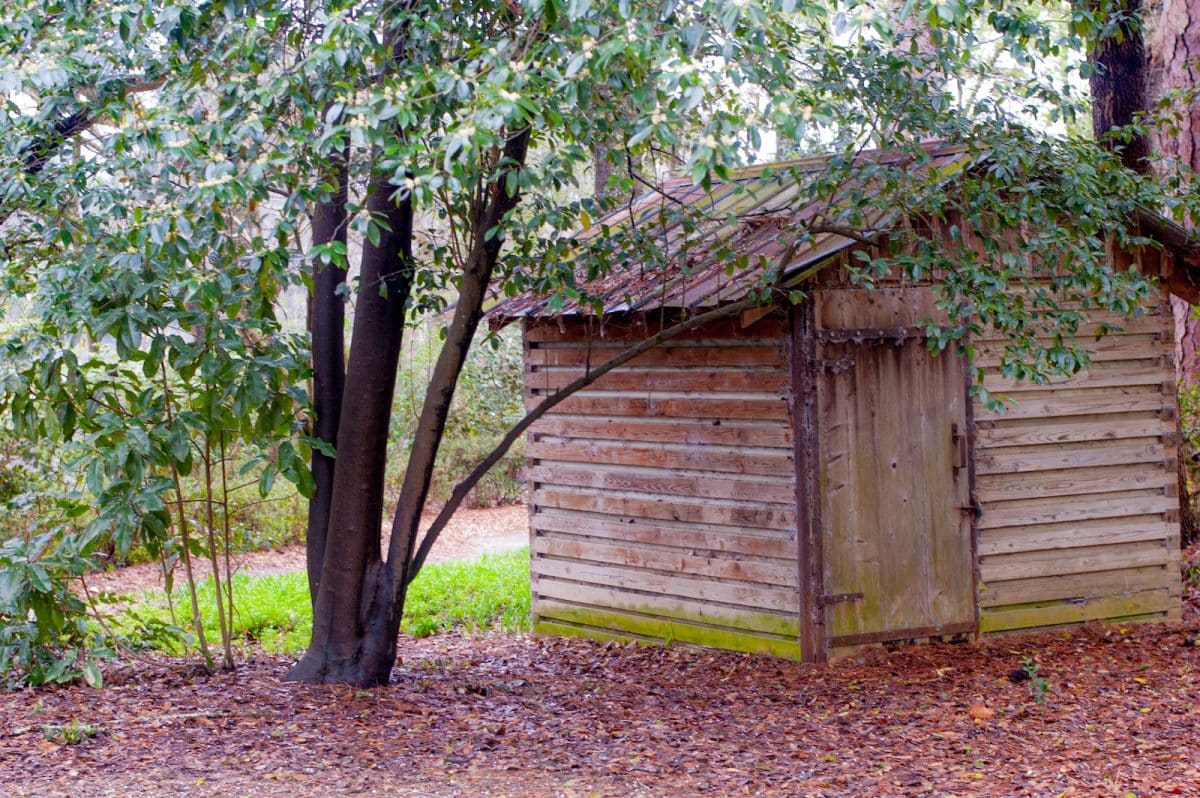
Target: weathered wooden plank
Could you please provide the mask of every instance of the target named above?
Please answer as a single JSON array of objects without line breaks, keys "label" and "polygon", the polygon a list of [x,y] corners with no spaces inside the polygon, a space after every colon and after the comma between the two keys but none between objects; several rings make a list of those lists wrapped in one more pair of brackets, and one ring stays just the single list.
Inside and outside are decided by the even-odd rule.
[{"label": "weathered wooden plank", "polygon": [[1013,423],[1003,420],[977,424],[977,448],[983,449],[1044,444],[1076,443],[1162,436],[1173,432],[1173,425],[1159,418],[1156,414],[1120,415],[1114,414],[1095,414],[1085,419],[1057,420],[1048,424],[1039,419],[1028,419]]},{"label": "weathered wooden plank", "polygon": [[[984,387],[994,394],[1020,394],[1033,391],[1060,390],[1088,388],[1142,386],[1157,386],[1174,378],[1173,368],[1151,361],[1117,361],[1112,363],[1103,363],[1069,377],[1053,377],[1043,384],[1006,377],[994,372],[985,374]],[[1124,366],[1132,363],[1132,367],[1114,368],[1110,366]]]},{"label": "weathered wooden plank", "polygon": [[794,482],[765,479],[740,479],[717,476],[688,476],[659,469],[616,468],[600,466],[584,467],[561,464],[538,465],[527,469],[527,478],[530,482],[545,485],[566,485],[599,489],[631,491],[669,496],[727,499],[773,503],[794,503],[795,490]]},{"label": "weathered wooden plank", "polygon": [[1074,574],[1066,574],[1011,580],[996,580],[981,584],[979,597],[980,607],[992,607],[1022,603],[1083,598],[1092,598],[1122,594],[1155,588],[1167,588],[1178,583],[1177,570],[1171,567],[1159,565]]},{"label": "weathered wooden plank", "polygon": [[[1165,356],[1169,345],[1161,334],[1108,336],[1098,341],[1082,341],[1078,344],[1080,349],[1089,352],[1092,361],[1131,360]],[[1001,364],[1004,346],[1001,342],[982,343],[976,347],[974,361],[975,365],[986,368],[995,367]],[[1041,342],[1050,346],[1050,341],[1046,340]]]},{"label": "weathered wooden plank", "polygon": [[[746,419],[769,420],[785,423],[789,417],[786,397],[764,398],[759,395],[749,395],[744,398],[674,398],[670,397],[656,398],[575,394],[554,407],[553,414],[574,413],[597,416],[625,416],[667,418]],[[526,397],[526,410],[532,410],[542,401],[542,397]]]},{"label": "weathered wooden plank", "polygon": [[[754,366],[785,366],[787,353],[782,345],[768,346],[747,346],[666,346],[654,349],[629,361],[628,366],[687,367]],[[528,354],[527,363],[534,366],[549,366],[598,367],[622,352],[622,348],[597,346],[590,348],[532,348]]]},{"label": "weathered wooden plank", "polygon": [[716,551],[796,560],[796,543],[794,536],[776,532],[773,537],[770,533],[750,534],[746,530],[695,524],[675,526],[662,522],[656,524],[640,522],[632,518],[618,518],[571,512],[539,511],[531,515],[531,527],[536,530],[588,536],[634,543],[650,543],[694,551]]},{"label": "weathered wooden plank", "polygon": [[644,638],[656,638],[668,644],[679,643],[792,658],[799,656],[797,640],[778,637],[731,628],[693,624],[682,620],[583,606],[550,600],[537,601],[536,610],[539,619],[631,633]]},{"label": "weathered wooden plank", "polygon": [[931,286],[906,286],[898,287],[855,288],[847,287],[815,291],[815,322],[818,330],[872,327],[890,327],[922,325],[929,319],[936,324],[944,324],[947,319],[946,312],[937,306],[937,297]]},{"label": "weathered wooden plank", "polygon": [[1069,416],[1089,415],[1111,411],[1129,412],[1152,411],[1156,412],[1166,408],[1169,403],[1156,385],[1150,386],[1133,386],[1118,388],[1031,391],[1012,396],[1015,402],[999,410],[991,410],[983,406],[977,406],[976,417],[978,421],[994,421],[1004,419],[1024,419],[1031,418],[1048,419]]},{"label": "weathered wooden plank", "polygon": [[528,444],[525,455],[531,459],[578,462],[609,465],[619,465],[698,470],[730,474],[747,474],[788,477],[795,478],[793,455],[787,450],[747,451],[697,446],[639,445],[614,442],[599,444],[557,440],[553,441],[540,440]]},{"label": "weathered wooden plank", "polygon": [[551,620],[539,620],[535,614],[532,625],[534,634],[564,637],[572,637],[606,642],[623,643],[635,643],[641,646],[659,646],[664,645],[664,641],[656,638],[643,638],[630,633],[626,633],[587,626],[579,626],[567,623],[557,623]]},{"label": "weathered wooden plank", "polygon": [[830,639],[864,635],[886,635],[895,630],[973,624],[975,610],[970,537],[960,508],[968,504],[966,463],[959,460],[953,429],[965,430],[966,387],[961,358],[932,356],[922,341],[909,340],[901,346],[848,344],[823,347],[823,358],[854,357],[854,367],[845,372],[826,372],[818,381],[820,427],[822,591],[829,594],[861,594],[861,599],[829,605],[825,630]]},{"label": "weathered wooden plank", "polygon": [[1026,500],[993,504],[985,508],[978,522],[980,530],[1051,523],[1163,513],[1178,508],[1178,499],[1155,491],[1123,491],[1105,494]]},{"label": "weathered wooden plank", "polygon": [[980,557],[981,580],[987,582],[1075,573],[1081,573],[1168,564],[1177,560],[1177,554],[1172,554],[1169,547],[1158,541],[1141,543],[1095,546],[1072,549],[1050,550]]},{"label": "weathered wooden plank", "polygon": [[730,583],[709,579],[664,575],[634,568],[557,559],[544,557],[534,557],[532,569],[535,575],[576,581],[619,589],[636,590],[649,593],[718,602],[739,607],[789,613],[797,613],[798,601],[796,590],[743,583]]},{"label": "weathered wooden plank", "polygon": [[632,592],[594,585],[563,581],[544,576],[536,580],[534,586],[535,600],[545,598],[618,610],[658,616],[749,631],[796,637],[799,631],[799,620],[796,613],[751,612],[736,609],[706,601],[669,596]]},{"label": "weathered wooden plank", "polygon": [[[798,641],[714,627],[697,626],[678,621],[621,613],[588,612],[585,608],[573,608],[569,605],[546,602],[539,605],[541,611],[534,628],[534,632],[603,640],[631,640],[646,643],[667,644],[678,643],[797,660],[801,658]],[[603,622],[612,625],[608,627],[596,625]]]},{"label": "weathered wooden plank", "polygon": [[643,519],[722,524],[767,529],[794,530],[795,512],[777,507],[767,507],[713,500],[691,501],[681,497],[659,498],[629,497],[606,492],[594,494],[545,488],[533,492],[532,502],[540,507],[597,512],[620,516],[631,516]]},{"label": "weathered wooden plank", "polygon": [[1165,466],[1157,468],[1137,464],[1106,467],[1075,467],[1057,471],[1041,471],[1018,473],[994,473],[977,476],[977,498],[985,505],[1000,501],[1058,496],[1068,496],[1140,489],[1163,489],[1178,480],[1173,471]]},{"label": "weathered wooden plank", "polygon": [[694,556],[676,549],[648,548],[637,545],[540,534],[533,539],[533,552],[564,559],[607,564],[722,580],[748,582],[787,587],[795,587],[797,583],[797,570],[794,563],[753,559],[737,559],[729,557]]},{"label": "weathered wooden plank", "polygon": [[[755,369],[745,368],[710,368],[696,369],[676,368],[636,369],[618,368],[604,375],[589,386],[592,390],[621,391],[680,391],[780,393],[790,391],[790,380],[786,370],[778,368]],[[584,369],[539,367],[535,370],[526,369],[525,385],[528,390],[552,391],[585,375]]]},{"label": "weathered wooden plank", "polygon": [[[552,342],[626,344],[636,343],[660,331],[663,327],[656,319],[607,316],[603,321],[570,319],[533,321],[526,332],[527,340],[533,343]],[[781,314],[766,316],[749,325],[742,325],[738,319],[719,320],[679,335],[672,341],[741,340],[759,340],[785,337],[787,330],[786,318]]]},{"label": "weathered wooden plank", "polygon": [[[1170,319],[1157,315],[1145,315],[1135,318],[1130,318],[1118,314],[1095,311],[1086,311],[1087,321],[1078,325],[1072,337],[1079,341],[1080,346],[1086,347],[1095,342],[1102,326],[1106,326],[1105,335],[1100,340],[1110,337],[1119,337],[1128,335],[1160,333],[1170,329]],[[980,333],[972,336],[972,342],[1007,341],[1006,334],[986,326]],[[1046,331],[1038,330],[1041,334]]]},{"label": "weathered wooden plank", "polygon": [[1119,443],[1091,443],[1065,444],[1057,446],[1013,447],[986,450],[975,457],[978,475],[1005,474],[1142,463],[1164,465],[1173,455],[1173,448],[1165,445],[1156,439],[1130,439]]},{"label": "weathered wooden plank", "polygon": [[1126,518],[1093,520],[1063,523],[1020,526],[981,530],[977,547],[978,555],[985,556],[1042,550],[1076,548],[1083,546],[1104,545],[1155,540],[1166,541],[1178,534],[1178,523],[1161,521],[1161,516],[1134,516]]},{"label": "weathered wooden plank", "polygon": [[530,433],[591,440],[618,440],[632,442],[655,442],[692,445],[747,446],[792,450],[793,445],[791,423],[714,419],[706,420],[684,419],[672,420],[624,418],[592,418],[581,416],[568,418],[549,416],[536,423]]},{"label": "weathered wooden plank", "polygon": [[980,613],[980,632],[987,633],[1085,622],[1090,620],[1127,617],[1167,612],[1173,603],[1178,603],[1165,589],[1144,591],[1128,595],[1102,597],[1090,600],[1054,603],[1043,606],[1019,606],[1008,608],[988,608]]}]

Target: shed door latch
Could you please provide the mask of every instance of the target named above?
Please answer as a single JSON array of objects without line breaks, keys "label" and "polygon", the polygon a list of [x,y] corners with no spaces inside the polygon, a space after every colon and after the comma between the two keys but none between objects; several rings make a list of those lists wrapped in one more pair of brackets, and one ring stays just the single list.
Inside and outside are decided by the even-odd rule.
[{"label": "shed door latch", "polygon": [[865,596],[861,591],[854,593],[830,594],[821,595],[818,599],[818,603],[823,607],[831,604],[843,602],[858,601],[862,600]]}]

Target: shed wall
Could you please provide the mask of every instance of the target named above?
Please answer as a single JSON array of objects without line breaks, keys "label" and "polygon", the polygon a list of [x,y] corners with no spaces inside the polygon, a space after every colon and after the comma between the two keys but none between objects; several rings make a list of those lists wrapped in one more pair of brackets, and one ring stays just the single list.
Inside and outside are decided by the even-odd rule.
[{"label": "shed wall", "polygon": [[1080,330],[1081,345],[1093,351],[1093,365],[1074,377],[1054,379],[1052,385],[1017,383],[998,374],[1002,345],[993,333],[976,340],[976,365],[984,370],[986,388],[1017,400],[1002,413],[976,403],[976,490],[982,513],[978,519],[980,631],[986,633],[1073,623],[1097,619],[1179,617],[1179,531],[1175,444],[1177,432],[1172,323],[1165,294],[1138,320],[1090,312],[1093,322],[1111,322],[1125,329],[1095,341],[1091,330]]},{"label": "shed wall", "polygon": [[[788,330],[786,320],[774,315],[744,328],[736,321],[720,323],[675,340],[614,371],[560,405],[532,429],[528,446],[531,516],[533,615],[536,630],[556,633],[704,645],[799,658],[798,575]],[[635,319],[623,324],[609,320],[602,332],[579,320],[532,323],[526,326],[526,396],[530,404],[656,330]]]}]

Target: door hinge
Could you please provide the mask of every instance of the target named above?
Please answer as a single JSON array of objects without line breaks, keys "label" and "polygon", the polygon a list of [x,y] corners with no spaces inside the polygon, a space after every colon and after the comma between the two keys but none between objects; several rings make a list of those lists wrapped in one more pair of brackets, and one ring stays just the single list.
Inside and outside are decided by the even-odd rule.
[{"label": "door hinge", "polygon": [[818,597],[818,604],[823,607],[835,603],[855,601],[860,601],[865,597],[861,591],[854,593],[830,594],[825,594]]}]

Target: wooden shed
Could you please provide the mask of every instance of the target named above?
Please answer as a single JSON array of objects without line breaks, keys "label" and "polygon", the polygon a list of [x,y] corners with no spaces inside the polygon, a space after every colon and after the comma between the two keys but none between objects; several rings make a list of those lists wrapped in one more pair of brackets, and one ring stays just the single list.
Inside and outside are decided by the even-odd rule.
[{"label": "wooden shed", "polygon": [[[528,442],[534,627],[539,632],[708,646],[817,661],[862,644],[958,635],[969,636],[1108,619],[1178,618],[1180,593],[1173,324],[1167,293],[1194,254],[1183,231],[1145,213],[1137,223],[1164,246],[1110,256],[1163,279],[1141,316],[1127,319],[1093,311],[1078,333],[1094,356],[1090,368],[1047,385],[1014,381],[999,375],[1001,339],[986,332],[972,341],[986,387],[1017,400],[1001,413],[971,398],[967,362],[953,350],[935,356],[927,345],[928,322],[939,318],[932,286],[885,280],[872,290],[851,285],[844,265],[860,243],[834,235],[817,236],[788,268],[810,275],[800,304],[759,309],[696,329],[644,354],[562,403],[532,429]],[[631,268],[618,277],[602,319],[571,306],[551,312],[538,296],[521,296],[501,304],[493,316],[523,320],[527,400],[531,404],[684,314],[738,299],[749,290],[749,279],[693,259],[686,280]],[[730,246],[772,254],[781,249],[779,228],[766,220],[795,212],[797,187],[750,170],[703,194],[719,219],[731,203],[755,202],[757,221],[729,231]],[[700,192],[681,179],[623,212],[631,219],[661,203],[664,192],[685,203]],[[940,148],[922,168],[945,169],[966,157],[960,149]],[[1106,322],[1123,328],[1095,341],[1096,325]]]}]

